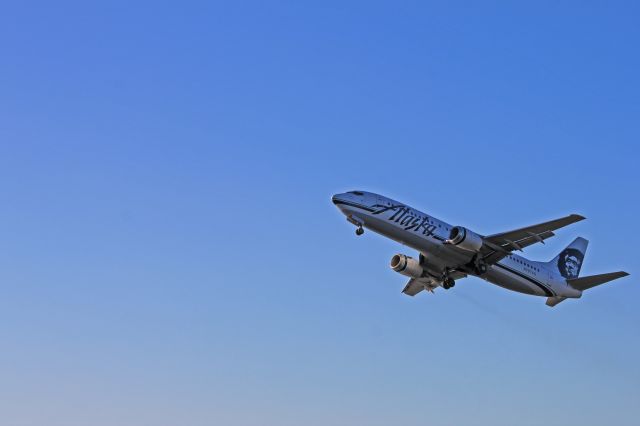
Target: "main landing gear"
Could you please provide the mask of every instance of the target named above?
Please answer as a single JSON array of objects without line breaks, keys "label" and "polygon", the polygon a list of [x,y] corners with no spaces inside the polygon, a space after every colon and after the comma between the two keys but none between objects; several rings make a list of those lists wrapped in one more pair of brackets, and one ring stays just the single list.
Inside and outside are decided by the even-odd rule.
[{"label": "main landing gear", "polygon": [[455,286],[455,280],[450,277],[449,275],[449,271],[450,270],[446,269],[442,277],[442,287],[447,290]]},{"label": "main landing gear", "polygon": [[451,279],[453,278],[445,277],[447,278],[444,278],[442,286],[443,286],[443,288],[448,290],[449,289],[455,286],[455,280]]},{"label": "main landing gear", "polygon": [[361,226],[357,228],[355,232],[358,236],[362,235],[364,232],[364,230]]}]

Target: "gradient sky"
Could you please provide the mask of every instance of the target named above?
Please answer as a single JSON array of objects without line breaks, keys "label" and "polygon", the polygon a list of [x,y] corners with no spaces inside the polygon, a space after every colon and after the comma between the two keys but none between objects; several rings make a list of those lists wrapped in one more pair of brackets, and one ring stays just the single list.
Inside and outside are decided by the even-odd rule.
[{"label": "gradient sky", "polygon": [[[640,102],[640,9],[636,2],[328,2],[107,2],[24,2],[4,5],[0,17],[0,197],[0,423],[13,426],[243,425],[636,425],[640,414],[639,265],[638,254]],[[491,234],[577,212],[589,219],[560,231],[546,245],[525,250],[532,259],[549,260],[578,234],[591,240],[582,275],[627,269],[631,276],[549,309],[542,299],[510,292],[475,278],[461,280],[454,289],[410,298],[400,293],[406,280],[387,267],[392,254],[414,252],[369,231],[360,239],[331,202],[330,195],[355,188],[381,193],[453,223]]]}]

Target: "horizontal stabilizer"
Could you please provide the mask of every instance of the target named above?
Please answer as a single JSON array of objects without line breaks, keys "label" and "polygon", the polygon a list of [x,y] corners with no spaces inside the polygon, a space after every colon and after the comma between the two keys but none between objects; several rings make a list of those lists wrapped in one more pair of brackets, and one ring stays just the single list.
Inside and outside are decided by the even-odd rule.
[{"label": "horizontal stabilizer", "polygon": [[565,300],[566,300],[566,297],[548,297],[546,303],[547,306],[552,307],[553,307]]},{"label": "horizontal stabilizer", "polygon": [[623,271],[614,272],[571,279],[567,279],[567,283],[572,287],[578,290],[583,291],[616,279],[624,277],[629,275],[628,273]]}]

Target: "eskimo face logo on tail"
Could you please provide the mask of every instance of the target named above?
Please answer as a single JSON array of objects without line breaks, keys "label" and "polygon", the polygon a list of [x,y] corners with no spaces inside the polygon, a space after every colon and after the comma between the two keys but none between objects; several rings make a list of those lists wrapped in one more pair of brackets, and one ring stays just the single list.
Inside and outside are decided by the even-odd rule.
[{"label": "eskimo face logo on tail", "polygon": [[421,230],[422,235],[428,236],[433,234],[437,226],[429,224],[429,217],[426,215],[423,217],[416,213],[406,206],[401,204],[393,205],[388,205],[376,204],[372,206],[375,210],[372,214],[377,215],[390,211],[395,212],[387,220],[400,224],[407,231],[411,230],[415,232],[420,232]]},{"label": "eskimo face logo on tail", "polygon": [[558,269],[563,277],[569,279],[573,278],[577,278],[580,271],[584,256],[579,250],[571,248],[567,248],[559,255],[558,262]]}]

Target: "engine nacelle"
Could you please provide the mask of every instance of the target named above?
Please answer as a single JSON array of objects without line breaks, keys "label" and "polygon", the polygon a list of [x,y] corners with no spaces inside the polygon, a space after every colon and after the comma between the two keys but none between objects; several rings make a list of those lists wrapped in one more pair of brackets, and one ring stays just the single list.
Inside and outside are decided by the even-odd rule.
[{"label": "engine nacelle", "polygon": [[465,228],[460,226],[456,226],[451,229],[450,233],[449,238],[446,243],[455,245],[460,248],[470,251],[474,252],[478,252],[483,245],[483,241],[482,237]]},{"label": "engine nacelle", "polygon": [[426,272],[419,263],[419,261],[408,256],[401,254],[397,254],[392,257],[390,264],[390,267],[395,271],[403,275],[413,278],[420,278],[426,276]]}]

